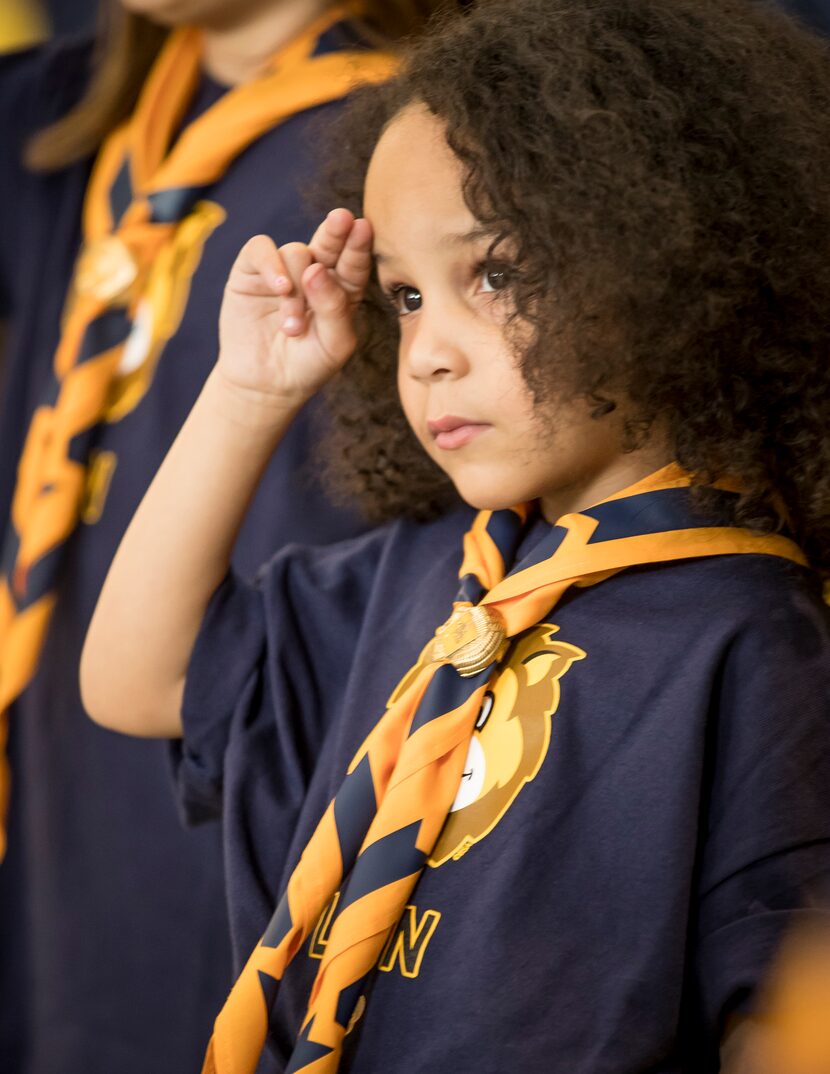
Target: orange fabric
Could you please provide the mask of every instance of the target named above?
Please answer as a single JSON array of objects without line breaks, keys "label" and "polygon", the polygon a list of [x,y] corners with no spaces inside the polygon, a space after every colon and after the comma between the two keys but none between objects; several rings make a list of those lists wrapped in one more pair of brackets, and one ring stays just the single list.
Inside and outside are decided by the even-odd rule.
[{"label": "orange fabric", "polygon": [[[505,574],[505,567],[501,552],[487,534],[486,526],[492,512],[480,512],[464,539],[464,558],[460,572],[461,576],[472,573],[477,575],[484,586],[489,589]],[[527,507],[523,505],[515,509],[522,519],[527,518]]]},{"label": "orange fabric", "polygon": [[[88,456],[90,432],[102,421],[131,324],[148,282],[149,269],[175,241],[178,230],[187,227],[191,209],[180,219],[153,220],[153,196],[169,190],[195,191],[219,179],[238,154],[256,138],[299,112],[343,96],[357,84],[386,80],[395,65],[390,55],[368,51],[337,52],[314,58],[311,54],[320,34],[352,10],[342,6],[331,9],[274,58],[263,77],[234,89],[188,127],[171,147],[171,143],[198,82],[202,47],[199,31],[184,28],[171,34],[149,76],[131,120],[110,137],[101,150],[88,187],[83,214],[85,249],[113,235],[127,250],[136,271],[135,280],[118,296],[107,298],[83,288],[83,251],[63,319],[62,336],[53,361],[57,384],[34,414],[22,453],[12,511],[14,561],[8,577],[3,579],[4,604],[0,622],[0,715],[32,678],[54,600],[55,555],[77,526],[87,478],[87,461],[75,461],[79,452]],[[126,160],[132,183],[132,202],[118,221],[113,220],[110,194]],[[32,591],[33,570],[49,556],[46,571],[39,571],[38,591]],[[116,337],[101,346],[96,340],[104,329]],[[104,321],[115,313],[111,330]],[[36,618],[38,630],[25,626]]]},{"label": "orange fabric", "polygon": [[[37,656],[40,650],[54,606],[54,596],[47,596],[29,607],[23,613],[16,615],[13,601],[5,579],[0,578],[0,631],[9,654],[9,672],[0,681],[0,818],[5,817],[10,795],[10,771],[6,754],[6,746],[8,734],[8,705],[22,690],[33,674]],[[5,826],[0,825],[0,859],[5,854],[6,844]]]},{"label": "orange fabric", "polygon": [[752,1020],[753,1032],[749,1042],[752,1052],[744,1060],[749,1071],[754,1063],[759,1071],[787,1074],[826,1074],[830,1069],[830,931],[819,915],[811,919],[806,914],[807,922],[796,927],[784,940],[771,976],[762,992],[760,1007]]}]

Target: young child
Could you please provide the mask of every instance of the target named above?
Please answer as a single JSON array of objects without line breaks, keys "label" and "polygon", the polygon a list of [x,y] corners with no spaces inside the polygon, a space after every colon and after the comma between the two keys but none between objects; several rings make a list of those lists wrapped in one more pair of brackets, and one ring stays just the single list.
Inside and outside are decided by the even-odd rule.
[{"label": "young child", "polygon": [[[363,217],[337,208],[305,246],[255,237],[241,251],[224,293],[218,363],[124,538],[97,607],[82,661],[82,692],[93,719],[128,734],[182,737],[180,792],[192,820],[223,813],[234,946],[243,970],[217,1023],[205,1070],[541,1072],[716,1072],[721,1042],[743,1032],[780,938],[811,902],[830,867],[830,638],[819,578],[828,565],[828,350],[830,294],[830,76],[823,47],[780,17],[734,0],[517,0],[486,4],[431,35],[393,85],[368,93],[343,144],[364,174]],[[334,377],[331,403],[344,429],[332,466],[388,524],[339,546],[281,552],[249,587],[227,573],[231,547],[263,469],[302,405]]]}]

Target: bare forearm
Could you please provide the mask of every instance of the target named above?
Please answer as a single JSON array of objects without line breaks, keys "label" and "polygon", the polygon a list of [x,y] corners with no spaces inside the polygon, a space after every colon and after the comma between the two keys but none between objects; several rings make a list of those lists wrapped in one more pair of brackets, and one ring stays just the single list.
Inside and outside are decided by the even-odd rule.
[{"label": "bare forearm", "polygon": [[371,270],[371,227],[342,208],[329,214],[308,245],[293,243],[278,249],[268,236],[255,236],[240,250],[226,285],[219,322],[220,354],[215,368],[128,529],[112,565],[88,633],[81,664],[81,689],[85,707],[94,720],[117,731],[160,738],[181,734],[181,700],[192,649],[210,597],[227,570],[235,539],[265,466],[300,407],[340,369],[354,350],[353,306],[361,297]]},{"label": "bare forearm", "polygon": [[211,595],[227,571],[234,541],[266,464],[296,412],[229,386],[218,371],[213,372],[130,525],[107,576],[88,634],[81,663],[81,689],[86,708],[94,720],[115,730],[140,735],[170,737],[181,733],[180,709],[186,670],[198,630]]}]

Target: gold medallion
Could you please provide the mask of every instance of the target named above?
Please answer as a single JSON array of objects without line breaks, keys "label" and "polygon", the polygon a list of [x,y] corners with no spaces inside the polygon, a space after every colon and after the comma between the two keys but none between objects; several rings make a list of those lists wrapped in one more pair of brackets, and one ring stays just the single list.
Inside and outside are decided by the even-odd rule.
[{"label": "gold medallion", "polygon": [[462,677],[473,677],[501,656],[507,642],[506,632],[502,618],[497,611],[487,606],[457,607],[447,622],[437,630],[433,645],[433,657],[438,660],[448,660]]},{"label": "gold medallion", "polygon": [[134,256],[124,241],[115,235],[108,235],[85,246],[80,253],[76,269],[75,284],[78,293],[89,296],[108,304],[126,301],[127,295],[138,274],[138,266]]}]

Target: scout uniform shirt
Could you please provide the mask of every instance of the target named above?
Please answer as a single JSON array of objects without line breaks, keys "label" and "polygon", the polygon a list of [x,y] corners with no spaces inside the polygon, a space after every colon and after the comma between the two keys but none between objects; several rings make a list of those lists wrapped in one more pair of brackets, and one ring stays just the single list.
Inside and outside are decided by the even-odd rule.
[{"label": "scout uniform shirt", "polygon": [[[228,272],[239,249],[252,234],[266,232],[281,242],[309,239],[315,223],[304,201],[316,164],[321,112],[336,116],[337,104],[296,115],[250,145],[203,197],[226,216],[204,238],[194,272],[171,281],[186,301],[179,330],[163,349],[145,339],[152,362],[138,356],[113,420],[99,429],[82,522],[72,537],[55,613],[36,678],[11,711],[13,794],[9,855],[0,870],[0,1069],[22,1074],[175,1074],[197,1069],[216,1009],[226,994],[231,972],[218,825],[193,834],[182,830],[170,788],[165,745],[122,738],[93,726],[82,709],[78,686],[79,657],[89,618],[120,538],[216,359],[218,313]],[[4,387],[0,392],[0,521],[7,518],[21,444],[56,350],[61,312],[78,247],[81,207],[90,168],[89,161],[45,177],[28,174],[18,161],[27,136],[69,110],[88,78],[89,46],[75,43],[10,56],[0,63],[0,103],[4,146],[0,167],[0,314],[10,322]],[[357,533],[363,524],[328,503],[313,475],[312,446],[317,434],[309,413],[292,429],[255,502],[234,556],[238,570],[248,575],[286,541],[322,542]],[[187,119],[193,119],[221,97],[225,89],[204,77]],[[353,36],[340,26],[321,37],[316,53],[354,46]]]},{"label": "scout uniform shirt", "polygon": [[[344,1045],[341,1071],[480,1074],[517,1069],[530,1074],[715,1074],[720,1031],[731,1011],[744,1009],[768,966],[778,939],[819,878],[830,874],[830,624],[812,573],[771,555],[731,555],[629,569],[588,589],[569,589],[545,622],[520,635],[477,721],[457,799],[408,905],[381,955],[364,1004],[357,1005]],[[186,682],[183,743],[177,748],[179,793],[192,822],[222,815],[236,968],[241,968],[265,929],[300,854],[397,684],[449,611],[457,588],[461,543],[474,514],[463,508],[430,525],[399,522],[328,549],[285,549],[250,586],[232,575],[219,588],[205,618]],[[273,1005],[262,1072],[282,1072],[292,1050],[337,904],[330,905],[286,971]],[[532,553],[548,526],[540,521],[530,531],[516,561]]]}]

